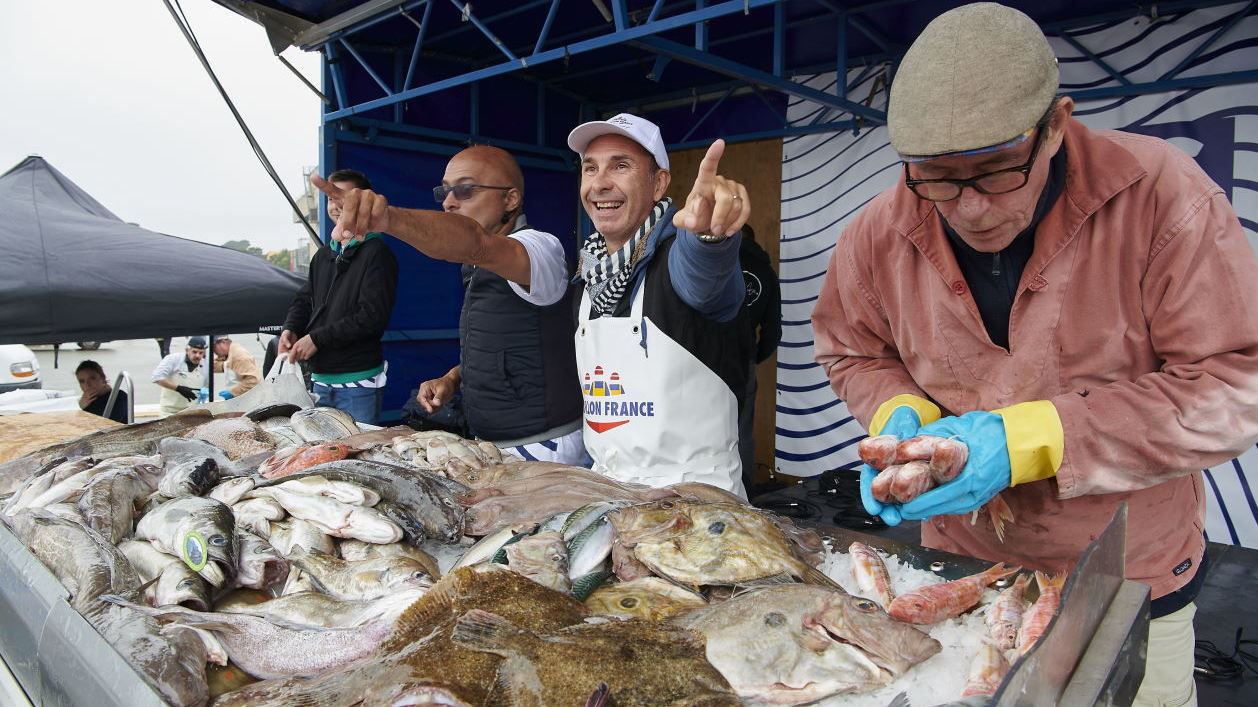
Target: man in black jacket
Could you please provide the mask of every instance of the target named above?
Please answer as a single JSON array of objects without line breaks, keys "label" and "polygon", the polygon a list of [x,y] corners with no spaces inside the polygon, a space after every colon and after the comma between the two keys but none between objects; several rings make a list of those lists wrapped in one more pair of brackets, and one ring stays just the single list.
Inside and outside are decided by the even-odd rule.
[{"label": "man in black jacket", "polygon": [[753,227],[747,223],[743,228],[743,239],[740,245],[739,257],[746,289],[745,310],[755,337],[754,358],[749,364],[750,370],[746,391],[739,414],[739,448],[745,485],[750,489],[754,484],[754,419],[757,385],[757,366],[772,356],[776,350],[782,335],[780,285],[769,255],[757,242]]},{"label": "man in black jacket", "polygon": [[386,198],[367,189],[348,190],[329,186],[316,176],[311,181],[327,195],[330,203],[343,203],[345,216],[332,236],[337,238],[374,228],[387,228],[391,234],[433,258],[462,263],[465,292],[460,320],[460,363],[442,376],[421,383],[416,400],[429,414],[439,412],[461,389],[463,411],[472,434],[527,459],[576,464],[586,463],[581,428],[581,398],[575,362],[568,269],[562,245],[555,236],[530,227],[523,214],[524,188],[522,172],[511,154],[492,146],[472,146],[456,154],[448,163],[440,186],[434,187],[434,196],[445,212],[389,207]]},{"label": "man in black jacket", "polygon": [[[374,423],[378,418],[387,369],[380,342],[394,304],[398,272],[397,262],[379,232],[370,232],[344,243],[334,240],[317,251],[310,264],[308,279],[293,301],[279,340],[279,353],[294,361],[308,361],[318,404],[339,408],[361,422]],[[331,183],[342,189],[370,189],[371,183],[362,173],[347,169],[334,172],[328,177]],[[340,205],[329,199],[328,214],[333,223],[340,218]]]}]

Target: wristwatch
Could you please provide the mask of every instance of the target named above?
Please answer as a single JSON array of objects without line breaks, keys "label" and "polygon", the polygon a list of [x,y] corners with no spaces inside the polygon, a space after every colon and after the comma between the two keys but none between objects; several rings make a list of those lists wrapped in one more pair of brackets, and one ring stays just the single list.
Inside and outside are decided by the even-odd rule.
[{"label": "wristwatch", "polygon": [[715,235],[713,234],[696,233],[697,238],[703,242],[712,244],[724,242],[729,239],[730,236]]}]

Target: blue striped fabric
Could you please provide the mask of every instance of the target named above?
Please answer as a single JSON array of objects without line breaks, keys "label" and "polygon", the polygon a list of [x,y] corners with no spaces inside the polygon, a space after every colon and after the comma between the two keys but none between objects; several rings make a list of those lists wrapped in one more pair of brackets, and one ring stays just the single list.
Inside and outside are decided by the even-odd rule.
[{"label": "blue striped fabric", "polygon": [[[830,469],[852,466],[856,460],[855,443],[865,434],[827,384],[824,372],[813,363],[812,332],[809,320],[835,240],[861,207],[900,177],[899,164],[882,127],[850,132],[787,137],[783,145],[780,266],[782,297],[783,342],[778,351],[776,466],[783,473],[808,477]],[[1251,244],[1258,248],[1258,151],[1258,116],[1254,84],[1105,99],[1077,104],[1075,115],[1089,127],[1127,130],[1164,138],[1192,155],[1230,195]],[[1160,17],[1114,22],[1071,33],[1074,38],[1134,82],[1155,81],[1170,71],[1246,4],[1239,3]],[[1258,451],[1255,447],[1229,463],[1206,471],[1207,535],[1216,542],[1258,547]],[[1196,59],[1181,75],[1185,77],[1251,69],[1258,64],[1258,16],[1248,16]],[[1062,93],[1118,85],[1111,76],[1059,37],[1049,36],[1062,66]],[[787,116],[793,126],[847,118],[803,99],[790,103]],[[850,70],[848,96],[863,103],[883,68]],[[836,75],[829,73],[800,79],[811,88],[833,92]],[[871,100],[874,107],[886,109],[886,91],[881,91]]]}]

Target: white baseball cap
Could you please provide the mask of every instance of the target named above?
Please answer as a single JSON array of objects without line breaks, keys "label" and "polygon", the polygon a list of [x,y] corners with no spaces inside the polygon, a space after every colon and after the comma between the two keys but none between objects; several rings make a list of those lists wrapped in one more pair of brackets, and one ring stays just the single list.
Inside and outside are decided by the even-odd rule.
[{"label": "white baseball cap", "polygon": [[639,144],[653,157],[660,168],[669,169],[668,155],[658,126],[652,122],[641,117],[626,113],[622,113],[603,121],[592,121],[580,125],[571,131],[567,139],[568,146],[583,157],[587,146],[597,137],[608,134],[618,134],[626,136]]}]

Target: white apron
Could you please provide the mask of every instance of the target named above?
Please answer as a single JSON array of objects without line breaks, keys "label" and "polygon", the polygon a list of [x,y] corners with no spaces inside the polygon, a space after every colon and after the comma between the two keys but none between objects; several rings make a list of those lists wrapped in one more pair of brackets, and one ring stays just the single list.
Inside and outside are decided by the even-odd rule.
[{"label": "white apron", "polygon": [[685,481],[706,483],[746,498],[737,446],[737,397],[719,376],[642,315],[646,287],[645,274],[628,318],[605,316],[591,320],[589,292],[583,292],[576,335],[576,359],[583,390],[585,447],[594,461],[593,469],[617,480],[660,487]]},{"label": "white apron", "polygon": [[[177,386],[186,386],[196,391],[205,385],[205,378],[203,370],[204,362],[192,371],[187,371],[186,364],[181,362],[177,371],[166,378]],[[159,400],[161,412],[171,414],[181,411],[191,405],[193,401],[189,401],[176,391],[162,388]]]}]

